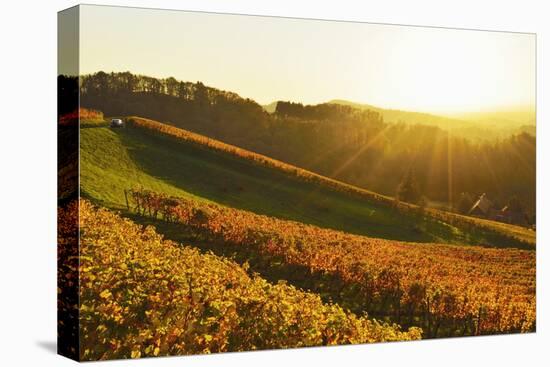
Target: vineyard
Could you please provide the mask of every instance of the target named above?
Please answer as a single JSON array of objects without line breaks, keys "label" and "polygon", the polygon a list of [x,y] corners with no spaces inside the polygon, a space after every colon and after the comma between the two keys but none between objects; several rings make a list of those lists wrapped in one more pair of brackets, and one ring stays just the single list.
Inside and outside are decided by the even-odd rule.
[{"label": "vineyard", "polygon": [[312,283],[335,279],[328,288],[336,289],[344,304],[355,311],[362,309],[377,317],[384,317],[403,325],[423,327],[425,337],[472,335],[533,331],[535,327],[535,252],[524,250],[409,243],[371,238],[270,217],[209,203],[203,203],[190,199],[167,197],[161,194],[145,190],[132,190],[128,193],[129,205],[137,213],[181,224],[183,228],[191,229],[198,240],[249,248],[248,254],[256,254],[290,265],[305,268],[309,274],[303,275]]},{"label": "vineyard", "polygon": [[[305,292],[283,282],[271,284],[232,261],[165,240],[151,227],[144,227],[122,218],[107,209],[99,209],[84,200],[59,210],[60,225],[59,229],[60,251],[73,242],[78,232],[74,219],[80,214],[80,253],[78,266],[74,256],[66,257],[68,263],[59,265],[73,269],[77,266],[80,277],[80,356],[82,360],[96,360],[264,349],[406,340],[415,340],[421,338],[421,330],[413,327],[404,333],[400,327],[357,316],[334,304],[323,303],[318,295]],[[65,292],[67,288],[73,288],[75,279],[60,277],[59,292]],[[73,302],[59,307],[73,308]]]},{"label": "vineyard", "polygon": [[278,170],[299,179],[333,189],[371,202],[376,204],[397,210],[405,215],[412,216],[418,215],[452,225],[460,228],[467,232],[480,232],[492,242],[502,243],[502,247],[513,247],[531,249],[535,247],[535,233],[523,227],[476,218],[439,210],[422,208],[415,205],[397,201],[393,198],[338,181],[286,163],[198,134],[166,124],[151,120],[138,117],[132,117],[127,120],[132,126],[189,143],[242,158],[263,166]]},{"label": "vineyard", "polygon": [[[524,228],[406,204],[201,135],[150,120],[129,117],[126,129],[111,129],[101,120],[82,121],[80,130],[81,194],[80,208],[74,203],[59,213],[60,245],[60,275],[60,306],[69,317],[62,320],[61,337],[74,337],[79,330],[74,318],[80,319],[80,350],[67,351],[87,360],[298,347],[536,331],[536,266],[535,233]],[[70,293],[79,280],[80,294]],[[80,233],[74,220],[79,209]],[[80,234],[80,254],[74,252]],[[126,219],[110,210],[119,210]]]}]

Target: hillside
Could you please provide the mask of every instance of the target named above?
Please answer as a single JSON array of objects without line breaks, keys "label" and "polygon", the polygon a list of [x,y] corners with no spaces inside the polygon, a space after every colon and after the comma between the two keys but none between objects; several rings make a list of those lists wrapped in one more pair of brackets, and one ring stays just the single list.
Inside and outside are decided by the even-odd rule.
[{"label": "hillside", "polygon": [[415,123],[392,123],[402,117],[384,116],[367,106],[363,108],[326,103],[315,105],[278,101],[274,113],[269,113],[255,101],[243,98],[235,93],[214,88],[198,82],[179,81],[173,78],[160,79],[128,73],[98,73],[81,76],[80,107],[100,110],[107,116],[139,116],[163,122],[294,165],[333,179],[389,196],[395,196],[398,187],[409,170],[413,168],[420,190],[429,203],[437,203],[437,206],[458,209],[461,194],[475,198],[484,193],[501,209],[516,197],[523,202],[529,225],[535,223],[535,177],[536,165],[534,136],[520,132],[533,132],[533,128],[497,132],[493,129],[472,123],[449,134],[448,130],[429,124],[442,118],[416,113],[404,116]]},{"label": "hillside", "polygon": [[484,112],[457,113],[452,116],[456,118],[467,121],[474,121],[489,125],[499,124],[511,127],[523,125],[536,126],[536,110],[534,106],[530,107],[524,106],[513,109],[492,112],[488,111]]},{"label": "hillside", "polygon": [[396,208],[389,204],[394,202],[389,198],[329,179],[239,148],[153,121],[134,118],[126,129],[110,129],[104,124],[84,122],[81,134],[81,190],[84,196],[105,206],[121,209],[125,207],[124,189],[141,187],[170,195],[193,198],[200,201],[212,202],[253,212],[368,236],[407,241],[467,244],[488,244],[500,247],[532,247],[535,234],[519,227],[455,216],[449,219],[447,214],[436,212],[441,216],[420,214],[412,207]]},{"label": "hillside", "polygon": [[[358,201],[350,196],[332,189],[290,177],[283,172],[256,164],[251,160],[238,158],[189,143],[177,141],[142,128],[111,129],[104,126],[95,126],[81,130],[81,191],[83,195],[104,206],[121,209],[125,207],[124,189],[140,187],[176,196],[193,197],[199,200],[210,201],[263,214],[371,236],[425,242],[452,238],[456,241],[461,241],[448,226],[434,222],[426,222],[424,228],[420,228],[416,219],[398,216],[390,209]],[[431,233],[439,234],[437,239]]]}]

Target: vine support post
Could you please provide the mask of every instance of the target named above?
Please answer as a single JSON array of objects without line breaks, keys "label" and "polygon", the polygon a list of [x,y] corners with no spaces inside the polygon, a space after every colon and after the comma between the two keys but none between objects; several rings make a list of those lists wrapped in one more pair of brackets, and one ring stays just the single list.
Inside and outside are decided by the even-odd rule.
[{"label": "vine support post", "polygon": [[481,327],[482,308],[482,306],[481,305],[479,308],[477,320],[476,331],[476,335],[480,335]]}]

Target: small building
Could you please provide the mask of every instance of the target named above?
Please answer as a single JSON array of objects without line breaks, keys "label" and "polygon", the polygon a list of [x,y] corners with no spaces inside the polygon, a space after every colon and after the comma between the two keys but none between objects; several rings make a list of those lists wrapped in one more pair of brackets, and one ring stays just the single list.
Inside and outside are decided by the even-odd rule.
[{"label": "small building", "polygon": [[497,220],[512,224],[520,225],[524,226],[528,224],[528,220],[526,214],[521,211],[515,211],[508,206],[504,206],[506,207],[502,208],[498,215]]},{"label": "small building", "polygon": [[494,211],[493,203],[487,198],[485,193],[483,193],[478,200],[477,200],[467,214],[469,215],[488,218],[493,215]]},{"label": "small building", "polygon": [[489,219],[506,223],[520,225],[524,226],[528,224],[528,221],[525,213],[520,210],[514,210],[508,205],[499,210],[495,208],[493,203],[488,199],[485,193],[482,194],[469,211],[468,214],[472,216]]}]

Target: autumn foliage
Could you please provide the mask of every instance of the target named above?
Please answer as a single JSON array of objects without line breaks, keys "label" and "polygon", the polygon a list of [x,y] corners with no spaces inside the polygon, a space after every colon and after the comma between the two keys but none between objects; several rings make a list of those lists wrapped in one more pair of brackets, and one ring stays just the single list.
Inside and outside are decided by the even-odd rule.
[{"label": "autumn foliage", "polygon": [[80,120],[98,120],[102,121],[104,119],[103,112],[97,110],[85,108],[80,107],[80,108],[68,113],[63,114],[59,118],[59,125],[64,126],[77,126],[80,118]]},{"label": "autumn foliage", "polygon": [[535,279],[535,251],[435,244],[407,243],[366,237],[275,218],[213,204],[182,198],[171,198],[145,190],[132,190],[133,197],[138,199],[136,208],[141,214],[158,215],[191,228],[208,240],[252,248],[258,253],[278,257],[288,264],[306,267],[313,277],[328,273],[337,276],[354,291],[348,292],[354,302],[364,306],[369,313],[388,316],[400,323],[422,326],[427,337],[470,335],[534,331],[536,318]]},{"label": "autumn foliage", "polygon": [[[74,203],[60,212],[60,217],[73,218],[80,213],[80,243],[79,268],[80,279],[80,359],[93,360],[264,349],[420,339],[421,331],[415,327],[404,333],[398,326],[378,322],[346,312],[339,305],[321,303],[319,296],[299,290],[283,282],[273,285],[232,261],[166,240],[151,227],[142,227],[105,209],[98,209],[82,199],[79,206]],[[76,235],[74,226],[64,225],[60,227],[60,237]],[[62,279],[60,289],[69,284]]]}]

